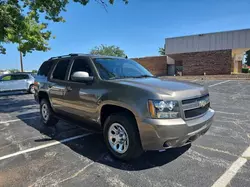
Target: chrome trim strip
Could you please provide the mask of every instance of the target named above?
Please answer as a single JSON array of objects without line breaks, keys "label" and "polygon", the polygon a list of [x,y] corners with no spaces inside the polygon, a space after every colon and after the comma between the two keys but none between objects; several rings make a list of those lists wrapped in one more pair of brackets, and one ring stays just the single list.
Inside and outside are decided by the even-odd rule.
[{"label": "chrome trim strip", "polygon": [[[197,99],[196,101],[188,104],[182,104],[183,99],[180,103],[181,103],[181,107],[184,121],[185,120],[190,120],[204,116],[207,112],[208,110],[204,113],[200,115],[189,118],[186,118],[185,113],[185,111],[187,111],[200,108],[203,107],[199,104],[199,100],[200,98],[205,96],[208,95],[208,96],[200,100],[201,101],[205,101],[207,106],[207,104],[211,104],[210,103],[209,95],[207,94],[204,95],[192,98],[193,99]],[[186,98],[185,100],[187,100]]]}]

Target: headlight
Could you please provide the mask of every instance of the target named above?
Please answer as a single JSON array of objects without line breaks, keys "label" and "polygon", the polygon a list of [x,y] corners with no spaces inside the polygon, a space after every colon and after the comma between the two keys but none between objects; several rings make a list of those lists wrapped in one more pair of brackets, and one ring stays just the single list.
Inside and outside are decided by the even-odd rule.
[{"label": "headlight", "polygon": [[179,105],[177,101],[169,101],[153,100],[149,100],[148,102],[148,106],[149,112],[152,118],[169,119],[179,118],[180,116],[180,114]]}]

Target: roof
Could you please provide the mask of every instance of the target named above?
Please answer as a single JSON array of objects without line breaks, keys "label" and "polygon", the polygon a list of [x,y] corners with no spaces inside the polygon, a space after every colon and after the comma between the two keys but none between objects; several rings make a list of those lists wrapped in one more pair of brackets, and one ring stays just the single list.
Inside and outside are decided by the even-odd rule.
[{"label": "roof", "polygon": [[172,38],[166,38],[165,43],[165,51],[167,55],[173,54],[188,53],[195,52],[214,51],[223,50],[242,49],[246,49],[250,48],[250,29],[246,29],[242,30],[229,31],[213,33],[195,35],[187,36]]},{"label": "roof", "polygon": [[169,39],[182,38],[189,37],[200,36],[209,35],[216,34],[227,33],[236,32],[243,31],[247,32],[250,31],[250,28],[245,29],[236,30],[222,31],[215,32],[205,33],[195,34],[180,36],[172,37],[168,37],[165,39]]},{"label": "roof", "polygon": [[27,74],[31,75],[35,73],[29,72],[15,72],[13,73],[9,73],[1,75],[1,76],[12,75],[18,75]]},{"label": "roof", "polygon": [[58,59],[70,57],[81,56],[93,58],[111,58],[118,59],[116,58],[122,59],[126,59],[123,57],[110,56],[100,55],[89,54],[77,53],[71,53],[67,55],[58,56],[54,57],[52,57],[48,60]]}]

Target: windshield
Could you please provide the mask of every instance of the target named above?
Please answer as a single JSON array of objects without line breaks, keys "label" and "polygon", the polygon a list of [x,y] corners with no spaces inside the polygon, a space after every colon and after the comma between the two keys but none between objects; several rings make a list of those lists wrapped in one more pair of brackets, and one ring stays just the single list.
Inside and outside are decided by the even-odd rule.
[{"label": "windshield", "polygon": [[151,73],[138,63],[132,60],[126,59],[105,58],[104,58],[97,58],[93,60],[101,78],[105,80],[115,79],[130,78],[136,78],[149,77],[153,77],[153,75]]}]

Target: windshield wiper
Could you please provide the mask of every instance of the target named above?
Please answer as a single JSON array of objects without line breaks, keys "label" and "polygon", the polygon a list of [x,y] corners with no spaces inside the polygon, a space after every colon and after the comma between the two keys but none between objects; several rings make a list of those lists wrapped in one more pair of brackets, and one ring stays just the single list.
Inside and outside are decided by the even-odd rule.
[{"label": "windshield wiper", "polygon": [[138,76],[134,76],[133,78],[155,78],[157,76],[147,75],[142,75]]},{"label": "windshield wiper", "polygon": [[109,78],[109,80],[120,79],[133,78],[156,78],[156,76],[146,75],[142,75],[138,76],[127,76],[113,77]]}]

